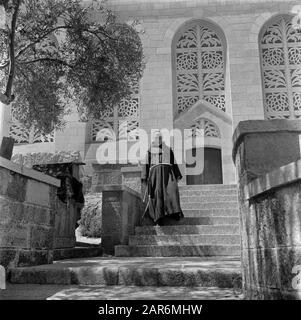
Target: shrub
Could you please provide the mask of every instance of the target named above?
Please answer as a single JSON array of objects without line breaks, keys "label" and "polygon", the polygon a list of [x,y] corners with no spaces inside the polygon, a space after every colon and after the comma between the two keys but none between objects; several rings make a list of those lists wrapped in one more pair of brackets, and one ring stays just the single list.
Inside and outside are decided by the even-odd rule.
[{"label": "shrub", "polygon": [[95,238],[101,238],[102,205],[102,196],[101,192],[96,194],[87,194],[85,197],[85,205],[82,211],[80,223],[81,232],[82,236],[90,237]]}]

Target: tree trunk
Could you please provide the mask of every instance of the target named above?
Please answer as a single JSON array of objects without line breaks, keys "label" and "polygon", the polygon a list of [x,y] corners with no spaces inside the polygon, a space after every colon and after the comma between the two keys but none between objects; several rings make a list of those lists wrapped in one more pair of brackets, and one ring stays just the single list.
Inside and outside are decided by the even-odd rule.
[{"label": "tree trunk", "polygon": [[13,150],[14,143],[14,139],[10,137],[11,114],[11,105],[7,105],[1,102],[0,103],[0,156],[9,160],[11,159]]}]

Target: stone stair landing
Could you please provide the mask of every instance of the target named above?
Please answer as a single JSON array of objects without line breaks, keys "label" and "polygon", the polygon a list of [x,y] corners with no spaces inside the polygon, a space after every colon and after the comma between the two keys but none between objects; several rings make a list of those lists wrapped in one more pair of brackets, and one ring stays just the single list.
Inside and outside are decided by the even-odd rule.
[{"label": "stone stair landing", "polygon": [[237,185],[201,185],[197,186],[180,186],[181,206],[183,210],[185,218],[178,222],[171,219],[166,219],[163,226],[146,226],[136,227],[135,234],[129,238],[129,245],[120,245],[115,247],[115,255],[118,257],[165,257],[180,256],[184,257],[195,256],[240,256],[240,238],[237,189]]},{"label": "stone stair landing", "polygon": [[177,257],[167,258],[169,257],[133,258],[112,258],[98,257],[100,258],[77,259],[58,261],[51,265],[46,265],[27,267],[12,268],[9,273],[9,280],[11,284],[83,285],[122,286],[170,286],[174,287],[187,286],[229,288],[235,288],[240,289],[241,285],[240,262],[237,257],[222,257],[210,258],[188,257],[190,258]]}]

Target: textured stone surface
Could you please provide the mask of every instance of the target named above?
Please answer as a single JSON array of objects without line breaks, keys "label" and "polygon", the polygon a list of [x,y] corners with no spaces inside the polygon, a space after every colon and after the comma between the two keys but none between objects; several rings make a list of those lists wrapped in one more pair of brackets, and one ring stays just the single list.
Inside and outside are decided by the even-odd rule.
[{"label": "textured stone surface", "polygon": [[[300,124],[295,121],[276,121],[271,124],[264,121],[252,124],[251,122],[242,124],[244,132],[237,147],[235,157],[239,179],[240,221],[242,237],[242,252],[243,288],[246,299],[301,299],[301,288],[293,288],[293,279],[296,275],[292,272],[294,266],[301,265],[301,197],[301,181],[299,175],[299,161],[288,164],[284,163],[290,159],[296,160],[300,158],[299,141]],[[260,133],[253,134],[251,128],[255,131],[264,131],[265,123],[267,129],[260,140]],[[275,139],[271,148],[267,148],[266,143]],[[257,179],[253,172],[265,174]],[[255,156],[257,152],[261,154],[256,161]],[[262,164],[266,156],[266,164]],[[269,172],[269,168],[275,171]]]},{"label": "textured stone surface", "polygon": [[97,257],[102,256],[103,251],[101,247],[99,246],[92,246],[90,247],[78,247],[70,248],[54,249],[53,252],[53,258],[55,261],[60,260],[73,259],[78,258]]},{"label": "textured stone surface", "polygon": [[190,234],[208,235],[219,234],[223,235],[228,234],[235,234],[239,235],[240,230],[238,225],[218,225],[214,226],[202,225],[180,225],[176,226],[150,226],[136,227],[135,231],[135,235],[174,235],[181,234],[185,235]]},{"label": "textured stone surface", "polygon": [[[51,178],[47,184],[46,182],[48,178],[40,174],[32,173],[28,168],[26,176],[12,170],[16,165],[5,163],[5,167],[0,166],[0,176],[1,180],[0,195],[0,264],[6,267],[33,265],[51,263],[53,256],[52,251],[54,239],[54,219],[57,207],[56,190],[57,186],[50,184],[57,181]],[[42,177],[42,181],[36,180],[40,176]],[[31,173],[34,178],[30,178]]]},{"label": "textured stone surface", "polygon": [[215,256],[240,256],[240,245],[199,245],[195,244],[187,245],[180,245],[149,245],[129,246],[125,246],[119,245],[115,247],[115,256],[120,257],[180,257],[191,257],[196,256],[200,257]]},{"label": "textured stone surface", "polygon": [[122,184],[138,192],[139,193],[141,193],[141,171],[140,167],[136,166],[138,167],[127,167],[121,168],[122,178]]},{"label": "textured stone surface", "polygon": [[0,300],[81,300],[167,300],[238,300],[243,299],[240,289],[226,289],[214,287],[209,288],[199,287],[160,287],[150,286],[146,287],[128,286],[98,286],[52,285],[16,285],[8,284],[7,290],[0,291]]},{"label": "textured stone surface", "polygon": [[235,245],[240,243],[240,233],[234,234],[178,234],[174,234],[164,235],[138,235],[130,236],[129,245],[135,246],[136,245],[178,245],[187,246],[192,244],[195,245]]},{"label": "textured stone surface", "polygon": [[[244,177],[249,180],[260,176],[289,163],[299,160],[301,156],[299,136],[301,129],[299,124],[297,125],[298,121],[288,120],[275,120],[271,125],[269,121],[258,120],[254,121],[242,121],[237,127],[233,136],[233,157],[235,160],[240,180]],[[259,129],[255,129],[259,126]]]},{"label": "textured stone surface", "polygon": [[102,188],[102,227],[101,231],[102,237],[102,245],[105,253],[114,254],[114,245],[127,244],[129,236],[134,234],[135,227],[139,224],[141,216],[141,199],[139,194],[125,186],[106,186]]},{"label": "textured stone surface", "polygon": [[77,151],[60,151],[55,153],[45,152],[41,152],[21,154],[14,154],[14,155],[11,160],[15,163],[22,166],[27,166],[25,167],[31,168],[35,165],[47,164],[70,163],[70,162],[77,163],[82,163],[81,154]]},{"label": "textured stone surface", "polygon": [[235,288],[239,289],[241,287],[240,264],[240,260],[231,257],[223,258],[181,258],[177,257],[167,258],[152,258],[96,258],[69,260],[56,262],[52,265],[11,269],[9,278],[11,283],[68,284],[82,284],[107,285],[168,286],[196,286],[228,288]]},{"label": "textured stone surface", "polygon": [[[209,186],[203,186],[184,186],[180,188],[181,205],[185,218],[178,221],[166,217],[160,222],[160,226],[153,226],[151,219],[142,219],[142,226],[135,228],[135,234],[130,235],[128,245],[119,245],[115,247],[115,256],[136,257],[143,256],[148,257],[152,256],[159,257],[184,256],[182,257],[194,256],[239,255],[240,243],[240,233],[238,212],[237,191],[234,186],[213,185]],[[189,191],[199,192],[210,191],[212,197],[207,197],[190,196]],[[232,195],[224,195],[223,192],[232,191]],[[189,192],[184,197],[181,192]],[[234,201],[228,201],[229,196]]]}]

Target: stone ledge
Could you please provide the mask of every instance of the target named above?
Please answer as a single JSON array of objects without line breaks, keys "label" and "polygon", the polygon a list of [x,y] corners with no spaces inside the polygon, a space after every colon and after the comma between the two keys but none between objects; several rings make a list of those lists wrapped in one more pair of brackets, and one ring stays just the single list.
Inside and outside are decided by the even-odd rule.
[{"label": "stone ledge", "polygon": [[76,151],[59,151],[54,153],[46,152],[37,152],[22,154],[15,154],[12,158],[12,162],[16,162],[14,163],[25,166],[30,168],[34,165],[51,164],[72,163],[82,165],[84,165],[81,158],[80,152]]},{"label": "stone ledge", "polygon": [[119,191],[124,191],[129,193],[140,198],[141,198],[141,195],[136,191],[124,185],[105,185],[97,187],[97,192],[112,191],[118,192]]},{"label": "stone ledge", "polygon": [[289,184],[293,183],[301,179],[301,160],[298,160],[287,165],[283,166],[264,175],[250,182],[246,187],[245,193],[248,200],[249,199],[259,195],[274,188],[280,187]]},{"label": "stone ledge", "polygon": [[6,169],[14,172],[37,181],[40,182],[57,187],[60,187],[61,183],[60,180],[54,178],[47,175],[41,173],[32,169],[26,168],[27,167],[22,167],[8,160],[1,157],[0,158],[0,166]]},{"label": "stone ledge", "polygon": [[238,147],[242,141],[244,136],[247,134],[270,133],[289,132],[301,132],[301,124],[300,120],[286,120],[281,119],[277,120],[248,120],[239,122],[239,123],[234,132],[232,140],[233,140],[233,149],[232,156],[234,163]]},{"label": "stone ledge", "polygon": [[141,167],[135,166],[131,166],[133,167],[122,167],[121,170],[122,173],[130,173],[139,172],[140,174],[141,170]]}]

